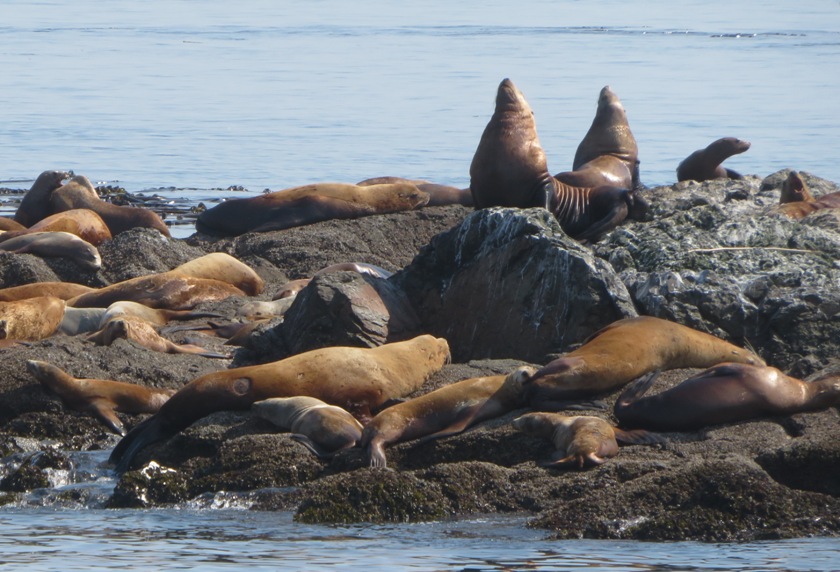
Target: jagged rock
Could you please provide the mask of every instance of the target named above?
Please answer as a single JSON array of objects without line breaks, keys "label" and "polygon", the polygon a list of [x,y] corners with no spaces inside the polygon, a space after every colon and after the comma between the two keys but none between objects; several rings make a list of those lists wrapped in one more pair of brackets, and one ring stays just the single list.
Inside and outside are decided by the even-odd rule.
[{"label": "jagged rock", "polygon": [[160,465],[156,462],[152,461],[141,469],[124,473],[115,487],[114,493],[107,503],[107,508],[146,508],[152,506],[181,502],[188,499],[188,493],[187,481],[184,475],[177,470]]}]

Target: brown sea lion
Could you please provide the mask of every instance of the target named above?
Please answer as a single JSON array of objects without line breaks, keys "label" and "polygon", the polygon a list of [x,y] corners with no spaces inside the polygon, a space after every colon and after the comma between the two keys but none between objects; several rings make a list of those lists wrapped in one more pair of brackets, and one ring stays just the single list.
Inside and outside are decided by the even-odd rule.
[{"label": "brown sea lion", "polygon": [[111,240],[112,236],[110,230],[100,216],[90,209],[73,209],[51,215],[39,221],[27,229],[19,231],[6,233],[0,237],[0,241],[4,241],[14,237],[35,232],[67,232],[76,236],[97,247],[106,240]]},{"label": "brown sea lion", "polygon": [[316,183],[265,194],[256,197],[228,200],[201,213],[196,220],[196,228],[199,232],[217,235],[237,235],[249,232],[263,232],[280,230],[335,219],[349,219],[378,214],[385,214],[415,209],[428,203],[429,195],[419,190],[416,186],[406,183],[374,185],[362,187],[343,183]]},{"label": "brown sea lion", "polygon": [[51,211],[55,213],[75,209],[87,209],[95,211],[106,223],[112,235],[116,235],[132,228],[152,228],[157,230],[166,237],[171,237],[169,229],[156,213],[147,208],[115,205],[101,199],[88,178],[82,175],[73,177],[65,184],[53,191],[49,198]]},{"label": "brown sea lion", "polygon": [[604,155],[592,160],[577,170],[558,173],[553,176],[561,183],[575,187],[596,187],[605,185],[629,189],[635,188],[633,183],[634,179],[632,171],[628,169],[624,161],[610,155]]},{"label": "brown sea lion", "polygon": [[412,179],[408,179],[400,177],[386,176],[366,179],[357,183],[358,186],[368,186],[377,184],[409,183],[415,185],[418,189],[430,195],[430,201],[424,206],[441,206],[457,204],[465,206],[473,206],[473,199],[469,187],[463,189],[447,185],[433,183],[426,180]]},{"label": "brown sea lion", "polygon": [[618,226],[624,219],[644,220],[650,206],[640,192],[617,187],[603,186],[592,188],[572,187],[557,181],[550,209],[555,216],[564,232],[579,241],[596,242],[607,232]]},{"label": "brown sea lion", "polygon": [[509,374],[466,379],[440,388],[411,400],[388,407],[376,415],[364,428],[359,446],[366,447],[370,466],[384,468],[387,464],[384,447],[389,444],[421,438],[425,441],[457,434],[481,421],[500,416],[522,405],[522,386],[526,379],[535,372],[535,368],[522,366]]},{"label": "brown sea lion", "polygon": [[116,317],[120,317],[129,315],[138,317],[151,324],[158,327],[163,326],[172,321],[190,320],[204,318],[217,318],[222,317],[220,314],[212,312],[188,310],[173,310],[165,308],[152,308],[140,303],[125,300],[116,302],[108,306],[101,319],[100,328],[106,322]]},{"label": "brown sea lion", "polygon": [[23,197],[14,217],[15,221],[28,228],[52,213],[50,202],[50,198],[53,191],[62,186],[64,180],[73,176],[73,172],[51,170],[42,172],[35,181],[30,189]]},{"label": "brown sea lion", "polygon": [[422,335],[410,340],[386,344],[375,348],[331,347],[304,352],[276,362],[215,372],[197,378],[179,390],[159,412],[133,429],[114,449],[110,459],[121,473],[127,469],[135,455],[146,445],[168,437],[185,428],[198,419],[216,411],[248,409],[255,401],[276,397],[311,396],[346,409],[358,418],[367,419],[373,411],[390,400],[397,399],[415,391],[450,359],[448,344],[444,338]]},{"label": "brown sea lion", "polygon": [[116,302],[123,301],[134,301],[153,308],[164,308],[174,310],[188,310],[203,302],[220,300],[233,296],[247,296],[242,290],[230,284],[218,280],[172,275],[167,272],[134,278],[74,297],[67,301],[68,305],[75,307],[107,307]]},{"label": "brown sea lion", "polygon": [[244,318],[248,320],[263,320],[278,316],[283,316],[291,306],[296,297],[293,296],[280,298],[272,301],[251,301],[245,303],[237,309],[235,316],[238,318]]},{"label": "brown sea lion", "polygon": [[101,257],[96,247],[75,235],[67,232],[35,232],[25,234],[0,242],[0,250],[18,254],[31,254],[41,257],[50,257],[69,258],[85,269],[91,271],[95,271],[101,269]]},{"label": "brown sea lion", "polygon": [[734,363],[722,363],[685,380],[672,388],[655,395],[643,397],[657,376],[658,371],[642,377],[624,391],[615,404],[614,413],[620,425],[666,431],[689,431],[712,425],[744,421],[757,418],[792,414],[840,406],[840,376],[832,376],[808,383],[788,376],[774,367]]},{"label": "brown sea lion", "polygon": [[319,457],[328,458],[341,450],[355,446],[361,435],[363,426],[350,413],[340,407],[328,404],[316,398],[305,396],[283,398],[273,398],[256,402],[250,408],[256,416],[267,420],[281,428],[293,432],[292,438],[299,441]]},{"label": "brown sea lion", "polygon": [[796,171],[791,171],[782,185],[779,204],[773,210],[794,219],[800,219],[823,208],[840,208],[840,192],[829,193],[817,198],[813,196],[803,177]]},{"label": "brown sea lion", "polygon": [[5,231],[4,234],[0,234],[0,237],[5,236],[5,232],[6,233],[11,232],[17,231],[26,230],[26,227],[12,219],[5,217],[0,217],[0,231]]},{"label": "brown sea lion", "polygon": [[657,370],[709,366],[726,361],[764,365],[763,360],[752,352],[738,347],[716,337],[670,321],[647,316],[641,316],[616,321],[592,335],[583,345],[539,369],[525,384],[526,398],[532,407],[545,410],[562,408],[568,400],[583,399],[615,390],[646,373]]},{"label": "brown sea lion", "polygon": [[310,278],[291,280],[280,287],[272,296],[272,300],[278,300],[286,298],[290,298],[295,296],[308,285],[311,280]]},{"label": "brown sea lion", "polygon": [[643,430],[626,431],[614,427],[605,420],[595,416],[568,416],[557,413],[541,412],[535,412],[522,415],[511,423],[517,430],[536,435],[551,440],[557,451],[550,461],[538,464],[548,467],[556,467],[571,465],[581,468],[603,464],[607,458],[618,455],[618,443],[639,444],[648,444],[662,442],[661,437]]},{"label": "brown sea lion", "polygon": [[43,339],[55,333],[62,319],[65,309],[65,301],[54,297],[44,296],[9,302],[0,302],[0,339],[8,339],[28,341],[35,341]]},{"label": "brown sea lion", "polygon": [[116,316],[109,320],[97,331],[88,335],[85,340],[91,341],[98,345],[110,345],[117,339],[126,339],[134,342],[150,350],[163,353],[178,354],[189,354],[212,358],[228,359],[230,356],[211,351],[193,344],[176,344],[169,340],[160,336],[153,326],[140,317],[131,315]]},{"label": "brown sea lion", "polygon": [[173,275],[189,276],[197,278],[204,278],[218,280],[232,284],[250,296],[259,295],[263,291],[265,284],[264,280],[251,268],[229,254],[219,252],[215,252],[198,257],[172,269],[169,273]]},{"label": "brown sea lion", "polygon": [[96,290],[96,288],[92,288],[84,285],[67,282],[56,282],[39,282],[12,287],[0,289],[0,301],[11,301],[42,296],[53,296],[65,300]]},{"label": "brown sea lion", "polygon": [[538,137],[533,112],[523,95],[510,79],[504,79],[498,87],[494,113],[484,130],[470,166],[470,188],[475,209],[480,209],[495,206],[502,206],[523,208],[536,207],[550,208],[550,201],[555,189],[554,180],[548,171],[546,156]]},{"label": "brown sea lion", "polygon": [[113,431],[121,435],[125,434],[123,425],[117,416],[116,412],[135,414],[146,413],[153,414],[175,393],[174,390],[150,388],[130,383],[109,380],[91,379],[77,379],[57,367],[42,361],[28,360],[27,370],[48,390],[58,395],[65,406],[73,410],[86,412],[98,418]]},{"label": "brown sea lion", "polygon": [[678,181],[694,180],[700,182],[713,179],[725,178],[734,179],[743,179],[742,175],[734,171],[722,167],[721,163],[731,156],[745,152],[750,148],[750,142],[731,137],[724,137],[713,142],[704,149],[694,151],[677,166],[677,177]]}]

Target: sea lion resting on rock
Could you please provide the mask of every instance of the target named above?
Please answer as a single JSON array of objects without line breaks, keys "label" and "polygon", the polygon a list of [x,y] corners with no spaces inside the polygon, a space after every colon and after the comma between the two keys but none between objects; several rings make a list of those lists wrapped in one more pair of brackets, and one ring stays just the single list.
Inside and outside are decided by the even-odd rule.
[{"label": "sea lion resting on rock", "polygon": [[271,422],[281,428],[292,432],[291,437],[304,445],[320,458],[328,458],[341,450],[355,446],[361,436],[362,425],[346,410],[312,397],[298,396],[285,398],[273,398],[256,402],[252,406],[252,413]]},{"label": "sea lion resting on rock", "polygon": [[276,397],[311,396],[346,409],[358,418],[367,419],[373,411],[391,400],[400,398],[415,391],[450,359],[449,348],[445,339],[422,335],[410,340],[386,344],[375,348],[331,347],[304,352],[276,362],[215,372],[197,378],[179,390],[159,412],[133,429],[115,448],[111,456],[119,471],[125,471],[136,454],[146,445],[168,437],[185,428],[198,419],[216,411],[248,409],[255,401]]},{"label": "sea lion resting on rock", "polygon": [[528,377],[534,373],[535,368],[523,366],[509,374],[466,379],[440,388],[411,400],[392,406],[380,412],[364,427],[359,446],[366,447],[370,467],[385,468],[387,463],[383,447],[389,444],[421,438],[425,441],[456,434],[481,421],[500,416],[522,405],[522,385]]},{"label": "sea lion resting on rock", "polygon": [[460,189],[456,187],[434,183],[424,180],[402,178],[402,177],[385,176],[366,179],[357,183],[358,186],[367,186],[378,184],[408,183],[413,184],[420,190],[430,195],[429,202],[424,206],[441,206],[457,204],[465,206],[473,206],[473,199],[469,188]]},{"label": "sea lion resting on rock", "polygon": [[512,424],[517,430],[543,437],[552,441],[557,451],[550,461],[541,463],[540,466],[557,467],[568,465],[575,465],[579,468],[603,464],[607,458],[618,455],[618,442],[632,444],[647,444],[661,442],[661,437],[643,430],[625,431],[612,426],[606,420],[592,416],[568,416],[557,413],[541,412],[534,412],[523,415],[514,420]]},{"label": "sea lion resting on rock", "polygon": [[103,242],[112,239],[112,235],[108,227],[99,215],[88,209],[73,209],[51,215],[37,222],[27,229],[13,232],[8,232],[0,236],[0,241],[4,241],[14,237],[35,232],[68,232],[97,247]]},{"label": "sea lion resting on rock", "polygon": [[[312,278],[333,272],[346,271],[351,271],[386,279],[393,275],[393,273],[378,266],[372,264],[357,262],[347,262],[343,263],[337,263],[323,268],[314,273]],[[299,292],[311,281],[311,278],[304,278],[290,281],[285,284],[273,295],[272,299],[277,300],[295,295]]]},{"label": "sea lion resting on rock", "polygon": [[713,336],[673,322],[647,316],[619,320],[593,334],[583,345],[539,369],[525,384],[526,399],[532,407],[540,409],[560,409],[570,400],[584,399],[615,390],[644,374],[657,370],[696,367],[706,367],[726,361],[763,365],[763,360],[755,354]]},{"label": "sea lion resting on rock", "polygon": [[13,301],[42,296],[51,296],[66,300],[80,295],[84,293],[91,292],[97,289],[82,285],[66,282],[56,282],[39,282],[12,287],[0,289],[0,301]]},{"label": "sea lion resting on rock", "polygon": [[63,317],[65,309],[65,301],[55,297],[43,296],[16,301],[6,302],[0,302],[0,339],[35,341],[48,337],[56,331]]},{"label": "sea lion resting on rock", "polygon": [[48,390],[58,395],[65,406],[73,410],[86,412],[98,418],[117,434],[125,435],[124,427],[115,412],[135,414],[146,413],[156,413],[174,392],[174,390],[150,388],[130,383],[109,380],[91,379],[77,379],[57,367],[42,361],[28,360],[27,370]]},{"label": "sea lion resting on rock", "polygon": [[86,340],[91,341],[99,345],[110,345],[117,339],[128,339],[148,349],[162,353],[181,354],[191,354],[211,358],[221,358],[225,359],[231,357],[191,344],[176,344],[159,335],[153,326],[140,317],[132,315],[124,315],[111,318],[102,326],[100,330],[87,336]]},{"label": "sea lion resting on rock", "polygon": [[4,236],[4,233],[17,231],[26,230],[26,227],[12,219],[5,217],[0,217],[0,231],[4,231],[0,235],[0,237]]},{"label": "sea lion resting on rock", "polygon": [[101,257],[96,247],[75,235],[67,232],[34,232],[20,235],[10,239],[0,242],[0,250],[18,254],[31,254],[43,257],[56,257],[69,258],[87,270],[96,271],[101,268]]},{"label": "sea lion resting on rock", "polygon": [[595,242],[626,219],[643,220],[649,209],[649,204],[638,191],[609,186],[601,186],[593,188],[585,188],[571,187],[557,180],[555,192],[552,198],[550,209],[566,234],[579,241]]},{"label": "sea lion resting on rock", "polygon": [[715,141],[705,148],[692,153],[677,166],[677,177],[678,181],[694,180],[700,182],[713,179],[725,178],[734,179],[743,179],[741,174],[721,166],[722,162],[733,155],[742,153],[750,148],[750,142],[731,137],[725,137]]},{"label": "sea lion resting on rock", "polygon": [[791,171],[781,187],[780,202],[773,210],[794,219],[800,219],[818,210],[829,208],[840,208],[840,192],[826,194],[815,199],[802,176],[796,171]]},{"label": "sea lion resting on rock", "polygon": [[264,280],[250,267],[229,254],[216,252],[201,256],[180,265],[169,271],[170,275],[177,275],[218,280],[225,282],[237,287],[250,296],[259,295],[263,291],[265,284]]},{"label": "sea lion resting on rock", "polygon": [[689,431],[712,425],[737,422],[763,417],[794,414],[840,406],[840,376],[831,376],[816,381],[806,382],[787,376],[774,367],[736,363],[722,363],[693,376],[667,390],[655,395],[643,397],[656,378],[658,371],[641,378],[625,390],[615,404],[614,413],[620,425],[667,431]]},{"label": "sea lion resting on rock", "polygon": [[14,217],[15,221],[27,228],[52,214],[50,203],[50,197],[53,191],[62,186],[64,180],[73,176],[73,172],[50,170],[41,173],[35,181],[30,189],[23,197]]},{"label": "sea lion resting on rock", "polygon": [[60,325],[58,331],[67,335],[77,335],[83,333],[93,332],[104,327],[107,322],[114,318],[128,315],[140,317],[151,325],[160,327],[173,320],[187,320],[210,317],[217,318],[222,316],[218,313],[184,310],[154,309],[138,303],[129,301],[118,301],[105,308],[76,308],[69,306],[65,309],[64,316]]}]

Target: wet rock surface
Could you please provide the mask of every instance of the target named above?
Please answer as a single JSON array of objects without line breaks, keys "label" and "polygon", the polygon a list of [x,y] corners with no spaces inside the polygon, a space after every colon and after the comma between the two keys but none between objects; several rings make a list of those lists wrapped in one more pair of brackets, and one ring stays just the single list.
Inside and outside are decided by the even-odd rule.
[{"label": "wet rock surface", "polygon": [[[175,390],[198,376],[235,365],[262,363],[317,346],[375,344],[417,329],[448,337],[455,360],[428,381],[418,394],[469,377],[509,372],[521,364],[541,365],[615,319],[637,313],[671,319],[739,344],[749,343],[768,363],[806,380],[840,371],[840,218],[827,210],[797,222],[772,212],[785,172],[765,178],[680,184],[643,191],[651,206],[650,221],[624,223],[592,247],[569,240],[543,211],[500,209],[475,212],[463,207],[439,207],[346,221],[330,221],[285,231],[220,239],[198,235],[185,240],[164,240],[150,230],[131,230],[102,245],[103,270],[86,274],[67,261],[0,253],[0,287],[45,280],[68,280],[96,286],[173,267],[206,252],[225,251],[251,265],[266,281],[264,301],[287,280],[305,277],[334,262],[368,262],[398,273],[388,281],[338,273],[314,281],[307,295],[300,294],[286,316],[256,330],[248,344],[228,360],[156,353],[124,340],[103,348],[74,337],[56,336],[21,347],[0,350],[0,452],[3,458],[3,502],[14,502],[18,491],[42,487],[49,467],[25,460],[48,444],[66,451],[109,449],[120,439],[92,417],[68,410],[26,373],[26,359],[49,361],[77,377],[113,379]],[[510,423],[522,410],[482,423],[460,435],[424,443],[400,443],[386,449],[389,470],[369,469],[362,449],[345,450],[329,459],[319,459],[285,433],[246,412],[218,412],[140,453],[143,469],[123,474],[107,506],[166,506],[231,491],[248,498],[259,510],[292,510],[300,522],[411,522],[493,512],[531,513],[531,524],[558,538],[618,538],[732,541],[840,534],[840,413],[833,409],[707,428],[691,433],[668,433],[663,444],[622,446],[619,455],[603,465],[583,471],[539,467],[554,451],[550,442],[513,430]],[[386,313],[354,302],[354,295],[367,287],[398,301],[383,303]],[[225,341],[196,332],[170,335],[177,344],[189,339],[217,352]],[[245,297],[201,306],[232,321]],[[695,371],[677,370],[661,374],[649,394],[675,385]],[[812,177],[807,181],[817,195],[837,189],[833,183]],[[610,417],[617,394],[605,396],[606,410],[566,412]],[[120,413],[128,430],[145,417]],[[393,306],[408,316],[393,328]]]}]

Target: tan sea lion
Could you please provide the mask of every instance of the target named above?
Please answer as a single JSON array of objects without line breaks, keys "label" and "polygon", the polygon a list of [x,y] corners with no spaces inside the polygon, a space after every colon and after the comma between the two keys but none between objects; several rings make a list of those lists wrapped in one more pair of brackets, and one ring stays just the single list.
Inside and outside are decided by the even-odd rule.
[{"label": "tan sea lion", "polygon": [[116,412],[135,414],[146,413],[153,414],[175,393],[174,390],[150,388],[131,383],[110,380],[90,379],[77,379],[57,367],[42,361],[28,360],[27,370],[48,390],[58,395],[65,406],[73,410],[86,412],[98,418],[113,431],[121,435],[125,434],[123,425],[117,416]]},{"label": "tan sea lion", "polygon": [[473,201],[471,192],[469,187],[463,189],[447,185],[433,183],[426,180],[414,179],[408,179],[400,177],[387,176],[366,179],[357,183],[358,186],[368,186],[377,184],[409,183],[415,185],[420,190],[430,195],[430,199],[426,206],[441,206],[457,204],[468,206],[473,206]]},{"label": "tan sea lion", "polygon": [[[5,217],[0,217],[0,231],[11,232],[17,231],[26,230],[26,227],[12,219]],[[0,236],[0,237],[5,236],[5,233]]]},{"label": "tan sea lion", "polygon": [[774,367],[734,363],[722,363],[685,380],[672,388],[655,395],[643,397],[657,376],[657,371],[636,381],[624,391],[615,404],[614,413],[621,426],[640,427],[665,431],[689,431],[712,425],[738,422],[758,418],[813,411],[840,406],[840,376],[830,376],[817,381],[807,382],[787,376]]},{"label": "tan sea lion", "polygon": [[0,241],[4,241],[14,237],[35,232],[67,232],[80,238],[96,247],[106,240],[111,240],[112,236],[108,227],[99,215],[88,209],[73,209],[48,216],[26,229],[14,232],[8,232],[0,237]]},{"label": "tan sea lion", "polygon": [[189,354],[212,358],[228,359],[230,356],[211,351],[193,344],[176,344],[169,340],[160,336],[153,326],[140,317],[131,315],[116,316],[107,321],[99,330],[88,335],[85,340],[91,341],[98,345],[110,345],[117,339],[126,339],[134,342],[150,350],[163,353],[178,354]]},{"label": "tan sea lion", "polygon": [[200,232],[218,235],[237,235],[249,232],[263,232],[280,230],[332,219],[349,219],[378,214],[385,214],[415,209],[428,203],[429,195],[421,191],[415,185],[405,183],[374,185],[362,187],[343,183],[318,183],[296,187],[249,198],[228,200],[201,213],[196,220],[196,229]]},{"label": "tan sea lion", "polygon": [[78,296],[85,293],[95,291],[96,289],[84,285],[67,282],[56,282],[39,282],[1,289],[0,290],[0,301],[11,301],[42,296],[53,296],[65,300]]},{"label": "tan sea lion", "polygon": [[290,298],[295,296],[308,285],[311,280],[310,278],[305,278],[303,279],[298,279],[289,281],[279,288],[273,295],[271,300],[279,300],[285,298]]},{"label": "tan sea lion", "polygon": [[763,360],[752,352],[738,347],[716,337],[670,321],[647,316],[641,316],[616,321],[595,333],[581,346],[541,368],[524,384],[527,401],[535,408],[547,410],[563,407],[568,400],[583,399],[615,390],[646,373],[657,370],[710,366],[725,361],[764,365]]},{"label": "tan sea lion", "polygon": [[522,386],[526,379],[535,372],[535,368],[522,366],[509,374],[466,379],[440,388],[411,400],[388,407],[376,415],[364,428],[359,446],[366,447],[370,466],[384,468],[387,464],[384,447],[389,444],[421,438],[425,441],[456,434],[481,421],[500,416],[522,405]]},{"label": "tan sea lion", "polygon": [[773,210],[794,219],[800,219],[823,208],[840,208],[840,192],[829,193],[817,198],[813,196],[807,184],[801,175],[796,171],[791,171],[781,187],[780,202]]},{"label": "tan sea lion", "polygon": [[450,359],[448,344],[444,338],[422,335],[410,340],[386,344],[375,348],[330,347],[304,352],[276,362],[215,372],[197,378],[178,391],[157,414],[137,426],[114,448],[110,461],[117,464],[117,471],[126,471],[137,452],[150,443],[169,437],[202,417],[219,410],[241,410],[249,408],[254,402],[274,397],[311,396],[346,409],[358,418],[365,419],[375,410],[390,400],[397,399],[415,391]]},{"label": "tan sea lion", "polygon": [[113,303],[108,306],[101,320],[100,327],[104,326],[104,323],[116,317],[120,317],[129,315],[138,317],[151,324],[158,327],[163,326],[172,321],[190,320],[204,318],[217,318],[222,317],[220,314],[212,312],[188,310],[173,310],[165,308],[152,308],[140,303],[124,300]]},{"label": "tan sea lion", "polygon": [[153,308],[164,308],[174,310],[188,310],[203,302],[221,300],[231,296],[245,296],[244,292],[231,284],[216,280],[173,275],[168,273],[161,273],[129,279],[67,300],[68,305],[75,307],[107,307],[116,302],[123,301],[134,301]]},{"label": "tan sea lion", "polygon": [[171,237],[169,229],[156,213],[147,208],[115,205],[101,199],[88,178],[82,175],[73,177],[65,184],[53,191],[50,197],[51,212],[55,213],[75,209],[89,209],[94,211],[103,219],[114,236],[132,228],[152,228],[157,230],[166,237]]},{"label": "tan sea lion", "polygon": [[101,269],[101,257],[96,247],[73,234],[66,232],[35,232],[25,234],[0,242],[0,250],[18,254],[31,254],[41,257],[50,257],[69,258],[85,269],[91,271],[95,271]]},{"label": "tan sea lion", "polygon": [[272,301],[251,301],[245,303],[237,309],[235,316],[238,318],[244,318],[251,321],[258,320],[263,320],[278,316],[283,316],[297,297],[293,296],[280,298]]},{"label": "tan sea lion", "polygon": [[700,182],[713,179],[725,178],[734,179],[743,179],[742,175],[734,171],[722,167],[721,163],[731,156],[742,153],[750,148],[750,142],[731,137],[724,137],[713,142],[704,149],[694,151],[677,166],[677,177],[678,181],[694,180]]},{"label": "tan sea lion", "polygon": [[281,428],[293,432],[292,438],[299,441],[319,457],[328,458],[341,450],[355,446],[361,435],[363,426],[350,413],[340,407],[328,404],[316,398],[304,396],[283,398],[273,398],[256,402],[251,407],[253,413],[259,417],[267,420]]},{"label": "tan sea lion", "polygon": [[218,280],[232,284],[250,296],[259,295],[263,291],[265,284],[264,280],[250,267],[228,254],[220,252],[215,252],[198,257],[172,269],[169,273],[173,275],[189,276],[197,278],[204,278]]},{"label": "tan sea lion", "polygon": [[54,297],[45,296],[0,303],[0,339],[7,339],[29,341],[37,341],[50,336],[56,331],[62,319],[65,309],[65,301]]},{"label": "tan sea lion", "polygon": [[50,198],[53,191],[62,186],[64,180],[73,176],[73,172],[51,170],[42,172],[35,181],[30,189],[23,197],[14,217],[15,221],[28,228],[52,213],[50,202]]},{"label": "tan sea lion", "polygon": [[579,468],[603,464],[607,458],[618,455],[618,443],[639,444],[648,444],[662,442],[662,437],[643,430],[624,431],[613,426],[605,420],[594,416],[568,416],[557,413],[541,412],[535,412],[522,415],[511,423],[517,430],[536,435],[551,440],[557,451],[550,461],[538,464],[548,467],[558,467],[566,465],[575,465]]}]

